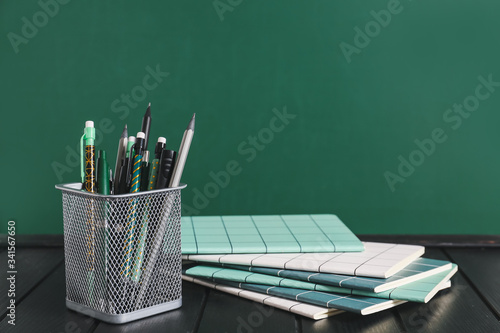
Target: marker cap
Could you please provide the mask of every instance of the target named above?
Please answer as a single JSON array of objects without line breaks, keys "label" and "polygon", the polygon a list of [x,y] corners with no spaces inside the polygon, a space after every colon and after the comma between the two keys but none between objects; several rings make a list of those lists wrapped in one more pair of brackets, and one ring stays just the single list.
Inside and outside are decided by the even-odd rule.
[{"label": "marker cap", "polygon": [[166,144],[166,138],[164,137],[158,137],[158,141],[156,142]]},{"label": "marker cap", "polygon": [[86,142],[86,145],[94,145],[94,141],[96,137],[96,134],[94,126],[94,122],[89,120],[85,122],[85,126],[84,131],[83,138]]},{"label": "marker cap", "polygon": [[137,135],[138,140],[140,137],[140,139],[144,139],[145,137],[145,133],[143,132],[138,132]]}]

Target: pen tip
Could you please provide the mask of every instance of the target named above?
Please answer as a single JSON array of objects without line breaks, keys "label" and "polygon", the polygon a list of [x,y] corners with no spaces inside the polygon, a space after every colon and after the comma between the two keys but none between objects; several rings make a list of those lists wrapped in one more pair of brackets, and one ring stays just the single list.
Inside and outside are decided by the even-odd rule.
[{"label": "pen tip", "polygon": [[128,133],[127,126],[125,123],[124,129],[123,129],[121,137],[123,138],[127,138],[128,137]]},{"label": "pen tip", "polygon": [[145,113],[145,117],[150,116],[151,114],[150,108],[151,104],[150,102]]},{"label": "pen tip", "polygon": [[195,114],[194,112],[193,116],[190,121],[188,125],[187,130],[191,130],[194,131],[195,125]]}]

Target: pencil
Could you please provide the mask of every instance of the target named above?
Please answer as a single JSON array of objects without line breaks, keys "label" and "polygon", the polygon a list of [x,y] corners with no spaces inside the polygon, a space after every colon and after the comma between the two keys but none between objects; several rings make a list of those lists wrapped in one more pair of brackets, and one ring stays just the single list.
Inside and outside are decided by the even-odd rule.
[{"label": "pencil", "polygon": [[181,143],[176,163],[174,168],[172,177],[170,181],[169,187],[175,187],[179,186],[180,181],[189,151],[193,136],[194,136],[195,120],[195,114],[194,113],[184,133]]}]

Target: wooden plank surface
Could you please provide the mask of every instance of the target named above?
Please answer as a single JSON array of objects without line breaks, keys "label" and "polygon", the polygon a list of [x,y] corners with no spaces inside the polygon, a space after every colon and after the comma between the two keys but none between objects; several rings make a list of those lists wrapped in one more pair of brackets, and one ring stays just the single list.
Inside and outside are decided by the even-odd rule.
[{"label": "wooden plank surface", "polygon": [[[493,314],[465,278],[461,272],[461,268],[459,265],[459,271],[452,279],[452,288],[439,292],[428,304],[414,303],[406,303],[394,309],[399,313],[405,328],[405,332],[416,332],[420,333],[427,332],[500,332],[500,324]],[[424,257],[444,260],[448,260],[443,251],[438,249],[427,249]]]},{"label": "wooden plank surface", "polygon": [[97,327],[94,333],[115,333],[138,332],[151,333],[162,332],[194,332],[198,321],[202,314],[205,300],[205,288],[198,285],[183,281],[183,306],[179,309],[175,310],[122,325],[114,325],[101,322]]},{"label": "wooden plank surface", "polygon": [[52,332],[79,332],[83,333],[92,331],[96,323],[94,319],[77,313],[67,309],[65,303],[65,282],[64,265],[59,265],[54,272],[53,272],[45,279],[17,306],[16,313],[16,323],[15,327],[8,324],[6,318],[0,322],[0,332],[41,332],[45,333]]},{"label": "wooden plank surface", "polygon": [[291,313],[261,304],[222,292],[210,289],[204,312],[199,325],[198,333],[231,332],[250,332],[254,333],[265,332],[296,332],[295,316]]},{"label": "wooden plank surface", "polygon": [[[18,248],[16,254],[17,273],[16,285],[17,303],[16,314],[16,327],[9,325],[5,316],[7,285],[0,282],[0,302],[2,315],[0,323],[0,332],[142,332],[298,332],[435,332],[500,332],[499,314],[500,304],[500,249],[447,248],[443,250],[434,248],[427,248],[424,257],[446,260],[450,260],[447,254],[459,265],[459,272],[452,278],[452,289],[440,293],[427,304],[409,303],[377,314],[362,316],[346,313],[323,320],[315,321],[227,294],[187,282],[183,282],[183,308],[123,325],[106,324],[67,309],[65,305],[65,281],[62,248]],[[1,251],[0,269],[7,272],[6,251]]]},{"label": "wooden plank surface", "polygon": [[[15,258],[16,272],[15,286],[16,302],[19,306],[26,294],[38,283],[46,277],[55,267],[63,262],[64,257],[62,248],[20,248],[16,250]],[[3,251],[0,255],[0,269],[3,277],[0,286],[0,320],[4,318],[9,300],[7,296],[9,287],[9,283],[4,283],[8,269],[7,264],[7,251]]]},{"label": "wooden plank surface", "polygon": [[316,321],[306,318],[302,318],[302,332],[307,333],[340,332],[338,333],[348,332],[357,333],[361,332],[384,333],[400,333],[402,330],[398,322],[397,318],[392,310],[388,310],[381,312],[366,316],[362,316],[352,313],[344,313],[325,319]]},{"label": "wooden plank surface", "polygon": [[455,248],[445,250],[458,265],[460,269],[472,283],[479,292],[484,300],[488,303],[490,307],[495,313],[498,319],[500,319],[500,249],[472,249]]},{"label": "wooden plank surface", "polygon": [[441,248],[456,247],[477,247],[500,248],[500,235],[410,235],[406,234],[402,235],[379,235],[373,234],[371,235],[357,235],[360,240],[365,241],[378,242],[421,245],[428,247],[437,247]]}]

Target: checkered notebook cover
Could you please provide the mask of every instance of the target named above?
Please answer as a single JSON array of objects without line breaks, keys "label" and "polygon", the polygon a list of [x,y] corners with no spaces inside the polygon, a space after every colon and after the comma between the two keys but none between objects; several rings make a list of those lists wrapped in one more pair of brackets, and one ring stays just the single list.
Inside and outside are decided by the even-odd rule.
[{"label": "checkered notebook cover", "polygon": [[371,297],[387,299],[401,300],[426,303],[439,291],[442,284],[450,280],[451,276],[458,270],[456,265],[451,269],[417,281],[380,293],[361,291],[353,289],[336,287],[274,276],[227,268],[210,266],[199,265],[185,270],[183,274],[190,276],[209,280],[221,283],[235,282],[242,283],[259,284],[318,291]]},{"label": "checkered notebook cover", "polygon": [[[407,301],[394,300],[357,296],[329,293],[300,289],[279,287],[267,285],[263,285],[244,283],[228,282],[223,285],[253,291],[259,293],[301,302],[327,308],[331,308],[365,315],[381,311],[406,302]],[[195,280],[194,282],[199,283]]]},{"label": "checkered notebook cover", "polygon": [[228,264],[263,267],[312,272],[381,278],[388,278],[401,270],[423,254],[426,249],[422,246],[397,244],[363,242],[365,251],[353,253],[291,253],[269,254],[230,254],[226,255],[222,254],[206,255],[184,255],[182,259],[200,262],[209,262],[221,264]]},{"label": "checkered notebook cover", "polygon": [[409,283],[414,282],[441,272],[449,271],[452,267],[452,262],[425,258],[418,258],[407,266],[389,278],[382,279],[323,273],[313,273],[302,271],[249,266],[222,264],[223,267],[264,274],[297,280],[332,286],[361,290],[377,293],[392,289]]},{"label": "checkered notebook cover", "polygon": [[426,303],[435,296],[438,291],[444,289],[448,284],[448,288],[451,284],[450,279],[457,272],[458,268],[457,264],[452,264],[452,268],[450,270],[433,275],[414,282],[409,283],[399,287],[379,293],[376,293],[364,291],[356,291],[355,294],[358,295],[370,297],[376,297],[407,300],[408,301]]},{"label": "checkered notebook cover", "polygon": [[195,283],[247,299],[266,305],[316,320],[325,318],[344,312],[344,311],[335,309],[322,307],[283,298],[270,296],[266,294],[259,293],[234,287],[195,278],[189,276],[183,275],[182,278],[187,281]]},{"label": "checkered notebook cover", "polygon": [[363,244],[344,224],[337,216],[329,214],[319,215],[264,215],[242,216],[195,216],[182,218],[182,254],[226,254],[249,253],[299,253],[322,252],[359,252],[364,250]]}]

